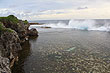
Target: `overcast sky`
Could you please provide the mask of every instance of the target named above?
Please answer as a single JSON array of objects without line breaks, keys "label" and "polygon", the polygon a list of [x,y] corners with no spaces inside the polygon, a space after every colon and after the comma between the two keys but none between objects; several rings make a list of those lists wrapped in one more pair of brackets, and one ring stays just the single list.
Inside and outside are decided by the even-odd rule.
[{"label": "overcast sky", "polygon": [[59,19],[109,19],[110,17],[110,0],[0,0],[0,16],[6,16],[12,14],[20,18],[20,19],[35,20],[42,20]]}]

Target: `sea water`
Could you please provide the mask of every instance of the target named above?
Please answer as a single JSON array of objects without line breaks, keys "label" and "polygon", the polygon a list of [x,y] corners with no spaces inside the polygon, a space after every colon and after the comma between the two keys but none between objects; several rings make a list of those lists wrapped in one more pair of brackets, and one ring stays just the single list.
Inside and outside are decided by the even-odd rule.
[{"label": "sea water", "polygon": [[49,20],[51,21],[47,20],[43,21],[37,21],[40,23],[45,23],[42,25],[31,25],[30,29],[32,27],[36,27],[34,28],[39,27],[45,27],[58,28],[71,28],[81,30],[89,30],[102,31],[110,31],[110,19],[73,19],[69,20]]},{"label": "sea water", "polygon": [[34,28],[38,29],[39,34],[38,38],[30,38],[23,46],[22,44],[23,49],[24,50],[20,51],[19,57],[19,61],[16,65],[13,70],[13,73],[109,73],[110,71],[110,42],[109,23],[110,21],[108,20],[84,20],[80,19],[82,20],[66,20],[58,21],[38,21],[45,24],[41,26],[49,26],[52,28],[40,28],[40,26],[34,25],[33,25],[29,28]]}]

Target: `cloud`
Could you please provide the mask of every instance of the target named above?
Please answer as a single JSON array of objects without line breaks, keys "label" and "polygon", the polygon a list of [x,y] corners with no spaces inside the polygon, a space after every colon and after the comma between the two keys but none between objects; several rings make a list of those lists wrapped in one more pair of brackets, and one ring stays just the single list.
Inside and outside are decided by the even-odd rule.
[{"label": "cloud", "polygon": [[83,18],[93,19],[98,18],[110,18],[110,1],[108,0],[44,0],[46,1],[42,0],[0,0],[0,16],[6,16],[12,14],[20,18],[21,19],[35,20],[42,19],[69,19],[76,18],[74,19],[80,18],[78,19]]},{"label": "cloud", "polygon": [[88,7],[79,7],[76,9],[80,10],[84,9],[88,9]]},{"label": "cloud", "polygon": [[47,19],[102,19],[102,18],[106,19],[110,18],[110,12],[109,7],[103,7],[98,9],[96,8],[91,8],[78,10],[74,9],[67,9],[53,10],[49,10],[37,12],[28,12],[16,10],[17,11],[10,9],[0,9],[0,15],[4,16],[11,15],[12,14],[16,16],[20,19],[22,19],[26,20],[24,19],[29,20],[40,20],[44,19],[42,20]]}]

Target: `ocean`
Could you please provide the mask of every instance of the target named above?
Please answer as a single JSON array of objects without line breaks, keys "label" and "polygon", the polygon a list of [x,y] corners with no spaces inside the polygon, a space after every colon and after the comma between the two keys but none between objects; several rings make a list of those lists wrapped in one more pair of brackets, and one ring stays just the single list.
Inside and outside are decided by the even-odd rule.
[{"label": "ocean", "polygon": [[[39,35],[37,38],[31,37],[26,43],[22,45],[23,49],[23,50],[19,52],[19,61],[16,65],[13,70],[13,73],[110,73],[110,31],[109,33],[110,27],[110,20],[108,19],[95,19],[89,20],[78,19],[74,20],[49,20],[37,21],[35,22],[44,23],[44,25],[31,25],[29,29],[34,28],[38,29]],[[50,28],[41,28],[43,27],[52,27]],[[30,22],[34,22],[36,21],[32,21]]]},{"label": "ocean", "polygon": [[[71,28],[81,30],[89,30],[102,31],[110,31],[110,19],[73,19],[71,20],[48,20],[34,21],[30,21],[33,22],[44,23],[44,25],[40,25],[37,27],[45,27],[58,28]],[[34,25],[29,28],[34,27],[36,28],[36,26]]]}]

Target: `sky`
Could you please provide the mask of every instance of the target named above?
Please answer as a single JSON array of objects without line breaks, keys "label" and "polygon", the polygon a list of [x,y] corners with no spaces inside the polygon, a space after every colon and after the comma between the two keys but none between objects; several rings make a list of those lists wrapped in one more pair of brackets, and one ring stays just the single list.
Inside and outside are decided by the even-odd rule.
[{"label": "sky", "polygon": [[110,0],[0,0],[0,16],[5,16],[12,15],[12,14],[16,16],[21,19],[28,20],[55,20],[62,19],[60,20],[71,19],[110,19]]}]

